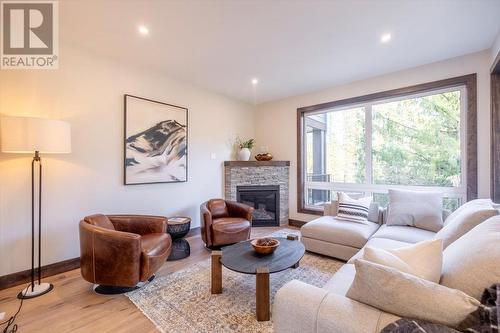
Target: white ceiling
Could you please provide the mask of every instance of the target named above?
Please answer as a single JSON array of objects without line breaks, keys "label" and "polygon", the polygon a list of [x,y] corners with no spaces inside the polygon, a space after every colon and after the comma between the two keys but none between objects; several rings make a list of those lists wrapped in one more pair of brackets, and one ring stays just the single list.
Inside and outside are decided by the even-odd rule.
[{"label": "white ceiling", "polygon": [[[252,0],[214,1],[106,0],[65,0],[60,2],[60,34],[62,40],[138,66],[145,66],[164,74],[234,98],[252,103],[273,100],[437,61],[489,48],[500,28],[500,0],[392,0],[270,1]],[[151,33],[147,38],[137,33],[139,24],[145,24]],[[380,43],[380,36],[386,32],[392,33],[392,41],[386,45]],[[250,81],[253,77],[260,78],[255,97]]]}]

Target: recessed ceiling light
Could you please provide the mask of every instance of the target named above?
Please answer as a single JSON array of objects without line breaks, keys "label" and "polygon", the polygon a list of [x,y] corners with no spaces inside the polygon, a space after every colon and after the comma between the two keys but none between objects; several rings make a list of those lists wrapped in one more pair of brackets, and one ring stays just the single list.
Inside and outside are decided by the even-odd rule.
[{"label": "recessed ceiling light", "polygon": [[257,78],[253,78],[251,81],[252,85],[257,85],[258,83],[258,79]]},{"label": "recessed ceiling light", "polygon": [[149,34],[149,30],[146,26],[142,25],[138,27],[138,29],[139,33],[143,35],[147,35]]},{"label": "recessed ceiling light", "polygon": [[392,35],[390,33],[386,33],[381,36],[380,41],[383,43],[387,43],[392,40]]}]

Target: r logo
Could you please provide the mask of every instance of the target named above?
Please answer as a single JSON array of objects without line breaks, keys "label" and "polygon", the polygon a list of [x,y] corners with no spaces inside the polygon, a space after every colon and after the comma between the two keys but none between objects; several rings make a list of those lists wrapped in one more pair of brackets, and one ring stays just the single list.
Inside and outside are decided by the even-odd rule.
[{"label": "r logo", "polygon": [[43,69],[58,69],[58,1],[17,1],[7,0],[0,1],[1,7],[1,35],[2,39],[1,44],[2,49],[1,56],[1,69],[20,69],[24,68]]},{"label": "r logo", "polygon": [[53,3],[5,3],[3,9],[3,20],[4,24],[3,35],[3,46],[4,54],[52,54],[53,50]]}]

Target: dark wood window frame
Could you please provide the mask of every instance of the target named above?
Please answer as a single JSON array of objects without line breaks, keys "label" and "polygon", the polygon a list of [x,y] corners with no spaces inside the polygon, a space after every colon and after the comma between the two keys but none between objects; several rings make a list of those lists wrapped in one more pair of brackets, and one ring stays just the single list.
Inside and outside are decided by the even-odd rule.
[{"label": "dark wood window frame", "polygon": [[491,181],[491,197],[494,202],[500,202],[500,53],[499,51],[491,68]]},{"label": "dark wood window frame", "polygon": [[[477,164],[477,73],[441,80],[417,85],[350,98],[304,107],[297,108],[297,207],[299,213],[303,213],[317,215],[322,215],[321,211],[306,208],[304,195],[305,181],[303,171],[305,167],[305,162],[303,157],[304,145],[303,130],[304,116],[309,113],[345,106],[411,95],[435,90],[461,86],[465,86],[467,97],[466,117],[467,121],[467,141],[466,145],[467,159],[467,201],[477,198],[478,193]],[[500,124],[500,110],[497,110],[497,115],[496,119]],[[500,134],[499,132],[497,138],[498,148],[500,148]],[[498,171],[500,175],[500,158],[497,164]],[[498,185],[498,190],[500,190],[500,181]]]}]

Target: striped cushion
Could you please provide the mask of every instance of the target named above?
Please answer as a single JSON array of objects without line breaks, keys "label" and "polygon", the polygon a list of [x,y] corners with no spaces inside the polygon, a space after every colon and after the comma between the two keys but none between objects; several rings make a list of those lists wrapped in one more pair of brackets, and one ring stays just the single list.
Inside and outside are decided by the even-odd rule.
[{"label": "striped cushion", "polygon": [[368,197],[358,199],[354,199],[342,192],[338,192],[338,207],[337,218],[351,221],[364,223],[368,221],[368,214],[372,198]]}]

